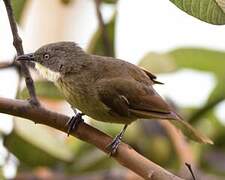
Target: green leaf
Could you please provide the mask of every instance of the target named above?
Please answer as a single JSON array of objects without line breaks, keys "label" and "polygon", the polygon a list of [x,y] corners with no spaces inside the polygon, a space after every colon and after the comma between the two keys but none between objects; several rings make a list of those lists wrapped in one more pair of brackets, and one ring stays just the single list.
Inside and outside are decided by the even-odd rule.
[{"label": "green leaf", "polygon": [[225,52],[207,49],[199,48],[179,48],[164,54],[153,53],[149,53],[140,61],[139,66],[141,66],[145,68],[154,73],[165,73],[172,72],[178,69],[183,68],[188,68],[202,71],[206,71],[214,73],[218,78],[220,77],[224,77],[225,73],[224,69],[225,65]]},{"label": "green leaf", "polygon": [[[58,90],[54,84],[52,82],[46,81],[42,80],[44,81],[36,81],[35,83],[35,87],[37,95],[38,96],[50,99],[56,100],[60,100],[64,99],[62,95]],[[21,98],[26,99],[29,97],[28,91],[27,88],[24,88],[19,95]]]},{"label": "green leaf", "polygon": [[139,63],[139,66],[144,68],[148,70],[153,73],[166,73],[171,72],[175,70],[176,70],[176,65],[173,61],[173,59],[171,59],[170,55],[166,54],[152,53],[148,53],[147,55],[143,57]]},{"label": "green leaf", "polygon": [[4,138],[4,144],[8,149],[11,152],[24,164],[30,166],[44,166],[42,165],[51,166],[55,166],[60,163],[69,163],[73,161],[74,157],[73,153],[71,151],[65,143],[61,138],[57,138],[57,134],[55,134],[46,127],[44,127],[41,125],[36,125],[32,122],[21,118],[15,118],[15,126],[13,132],[8,135]]},{"label": "green leaf", "polygon": [[27,1],[25,0],[12,0],[12,5],[14,13],[14,15],[16,19],[17,22],[20,22],[20,19],[24,8]]},{"label": "green leaf", "polygon": [[117,3],[118,0],[103,0],[102,2],[110,4],[114,4]]},{"label": "green leaf", "polygon": [[197,48],[179,48],[168,53],[173,61],[177,66],[179,68],[190,68],[198,70],[212,72],[218,77],[223,77],[225,74],[224,68],[225,66],[225,52],[220,51],[212,50]]},{"label": "green leaf", "polygon": [[[91,39],[89,44],[87,50],[88,53],[93,54],[103,55],[107,56],[107,52],[106,54],[103,42],[102,33],[99,27],[98,29],[94,34]],[[116,14],[114,14],[112,18],[109,22],[110,23],[106,23],[105,26],[108,35],[110,46],[111,44],[111,49],[110,51],[114,54],[111,56],[115,56],[114,42],[115,36],[115,28]]]},{"label": "green leaf", "polygon": [[225,100],[225,83],[224,79],[222,79],[218,81],[217,85],[212,92],[208,98],[207,102],[199,109],[193,112],[189,119],[189,122],[193,124],[194,123],[195,123],[201,119],[203,117],[209,112],[213,109],[220,103],[224,100]]},{"label": "green leaf", "polygon": [[61,2],[65,5],[67,5],[71,3],[71,0],[61,0]]},{"label": "green leaf", "polygon": [[195,17],[201,20],[212,24],[221,25],[225,24],[224,4],[224,0],[169,0],[173,3],[179,8],[184,11],[190,15]]}]

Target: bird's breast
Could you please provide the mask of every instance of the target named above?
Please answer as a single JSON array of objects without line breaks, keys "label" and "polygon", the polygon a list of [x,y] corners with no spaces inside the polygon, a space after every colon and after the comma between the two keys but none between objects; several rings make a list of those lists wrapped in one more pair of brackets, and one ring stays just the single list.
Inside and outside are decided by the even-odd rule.
[{"label": "bird's breast", "polygon": [[85,87],[81,88],[79,87],[80,85],[75,82],[67,82],[60,78],[57,82],[56,84],[57,86],[64,95],[67,101],[69,102],[71,106],[76,108],[87,115],[88,116],[96,120],[107,122],[118,123],[127,123],[127,124],[135,120],[127,117],[122,117],[112,112],[110,108],[105,105],[99,98],[94,88],[90,88],[86,89]]}]

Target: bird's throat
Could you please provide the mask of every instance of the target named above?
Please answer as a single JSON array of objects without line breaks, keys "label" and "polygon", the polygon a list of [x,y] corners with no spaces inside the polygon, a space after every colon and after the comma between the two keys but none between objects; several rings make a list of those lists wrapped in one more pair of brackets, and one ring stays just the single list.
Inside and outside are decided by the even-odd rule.
[{"label": "bird's throat", "polygon": [[60,78],[60,74],[59,72],[55,72],[38,63],[35,63],[35,67],[40,74],[46,79],[50,81],[55,82]]}]

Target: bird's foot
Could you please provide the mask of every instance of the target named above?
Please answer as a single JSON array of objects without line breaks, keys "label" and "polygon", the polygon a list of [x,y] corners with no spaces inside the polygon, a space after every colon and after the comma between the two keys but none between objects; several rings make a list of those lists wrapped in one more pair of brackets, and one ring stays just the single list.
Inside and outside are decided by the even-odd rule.
[{"label": "bird's foot", "polygon": [[82,118],[82,116],[85,114],[81,113],[77,113],[77,114],[69,119],[65,126],[68,126],[67,133],[68,137],[70,133],[70,132],[76,128],[77,128],[80,123],[84,121]]},{"label": "bird's foot", "polygon": [[121,134],[117,135],[109,145],[108,144],[106,148],[109,152],[110,157],[111,156],[115,154],[119,145],[121,142],[122,138],[122,134],[120,133]]},{"label": "bird's foot", "polygon": [[125,132],[128,125],[126,124],[125,124],[122,130],[113,140],[106,148],[109,152],[110,157],[111,156],[115,154],[119,145],[121,142],[123,136]]}]

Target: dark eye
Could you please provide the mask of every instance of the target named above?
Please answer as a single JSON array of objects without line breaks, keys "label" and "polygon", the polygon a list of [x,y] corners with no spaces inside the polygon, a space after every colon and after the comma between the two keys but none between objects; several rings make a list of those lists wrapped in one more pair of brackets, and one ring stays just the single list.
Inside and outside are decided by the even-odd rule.
[{"label": "dark eye", "polygon": [[50,54],[45,53],[43,56],[44,59],[47,60],[48,60],[50,56],[48,55]]}]

